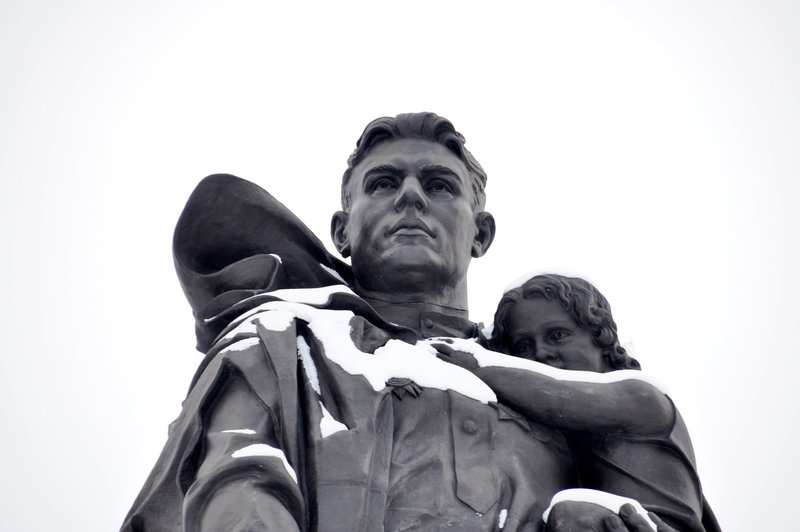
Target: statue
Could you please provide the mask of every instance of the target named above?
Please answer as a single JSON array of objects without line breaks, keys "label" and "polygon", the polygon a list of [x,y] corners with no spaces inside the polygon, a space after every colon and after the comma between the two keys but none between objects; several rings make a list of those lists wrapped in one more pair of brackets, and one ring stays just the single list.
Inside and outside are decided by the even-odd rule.
[{"label": "statue", "polygon": [[[450,362],[444,340],[480,340],[480,327],[468,320],[466,274],[471,259],[487,252],[496,230],[492,216],[484,210],[486,176],[450,122],[429,112],[377,119],[367,126],[348,162],[342,185],[342,211],[333,214],[331,233],[337,251],[351,259],[352,267],[331,256],[317,239],[292,213],[257,185],[230,175],[214,175],[202,180],[189,199],[175,229],[174,252],[177,273],[195,315],[198,349],[207,354],[196,374],[179,417],[171,424],[168,442],[123,525],[124,532],[251,530],[387,531],[414,530],[536,531],[543,527],[543,515],[555,493],[581,487],[579,460],[570,438],[546,418],[537,419],[512,397],[507,401],[471,371]],[[626,505],[618,513],[583,500],[567,500],[553,504],[547,530],[564,531],[584,523],[593,530],[653,530],[644,518]]]}]

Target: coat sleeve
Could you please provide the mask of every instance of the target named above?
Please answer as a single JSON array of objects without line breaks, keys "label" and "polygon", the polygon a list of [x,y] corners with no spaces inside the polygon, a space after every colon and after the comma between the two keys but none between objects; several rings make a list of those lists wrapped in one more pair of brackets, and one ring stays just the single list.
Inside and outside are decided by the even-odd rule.
[{"label": "coat sleeve", "polygon": [[122,527],[122,532],[161,532],[183,530],[190,532],[229,530],[305,530],[307,520],[299,445],[296,328],[293,322],[285,331],[272,331],[259,327],[257,331],[234,335],[219,342],[208,355],[212,359],[203,369],[184,403],[181,415],[171,426],[167,444]]},{"label": "coat sleeve", "polygon": [[196,476],[187,491],[183,506],[185,532],[242,531],[256,530],[271,531],[303,530],[304,503],[294,466],[290,463],[279,437],[280,420],[273,409],[263,403],[250,387],[246,378],[233,370],[210,410],[203,436],[203,450]]}]

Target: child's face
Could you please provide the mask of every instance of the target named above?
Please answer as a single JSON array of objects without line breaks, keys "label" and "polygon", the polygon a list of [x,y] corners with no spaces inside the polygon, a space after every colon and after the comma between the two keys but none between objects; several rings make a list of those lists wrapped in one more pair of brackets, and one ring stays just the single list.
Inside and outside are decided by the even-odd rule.
[{"label": "child's face", "polygon": [[534,295],[533,297],[520,300],[511,308],[506,318],[508,329],[506,346],[512,355],[529,359],[562,369],[602,372],[611,370],[602,355],[601,350],[595,343],[591,332],[580,327],[569,313],[565,311],[561,303]]}]

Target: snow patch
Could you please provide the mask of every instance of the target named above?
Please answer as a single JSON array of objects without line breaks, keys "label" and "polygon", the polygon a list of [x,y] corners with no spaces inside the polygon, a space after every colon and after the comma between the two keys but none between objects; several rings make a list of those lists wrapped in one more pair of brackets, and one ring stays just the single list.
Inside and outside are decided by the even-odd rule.
[{"label": "snow patch", "polygon": [[249,445],[232,453],[233,458],[251,457],[255,456],[274,457],[279,458],[282,462],[287,471],[296,483],[297,481],[296,473],[287,460],[282,450],[276,448],[266,444],[259,443]]},{"label": "snow patch", "polygon": [[333,294],[339,293],[355,295],[349,288],[343,285],[333,285],[323,287],[299,289],[283,289],[269,292],[269,295],[276,297],[288,302],[305,303],[311,305],[322,305],[327,302]]},{"label": "snow patch", "polygon": [[[257,334],[257,329],[256,324],[259,324],[269,330],[280,332],[286,330],[292,323],[295,316],[291,312],[282,311],[266,313],[253,319],[236,320],[234,323],[239,322],[236,326],[225,334],[219,341],[231,339],[238,335],[243,334],[251,335],[255,337]],[[258,338],[246,339],[258,342]]]},{"label": "snow patch", "polygon": [[288,312],[282,312],[271,312],[259,317],[255,321],[267,329],[273,331],[280,332],[284,331],[290,327],[294,319],[294,315]]},{"label": "snow patch", "polygon": [[234,433],[241,434],[252,435],[256,434],[255,430],[247,428],[244,428],[240,429],[235,429],[223,430],[222,433]]},{"label": "snow patch", "polygon": [[341,277],[337,271],[324,265],[320,263],[319,266],[344,284],[346,284],[346,281]]},{"label": "snow patch", "polygon": [[586,502],[596,504],[604,507],[613,512],[618,514],[621,507],[625,504],[630,504],[635,508],[636,512],[642,516],[650,526],[654,532],[658,529],[650,518],[645,510],[638,501],[601,491],[589,489],[576,488],[572,489],[563,490],[555,494],[551,500],[550,504],[543,514],[543,521],[547,523],[550,511],[558,502],[567,501]]},{"label": "snow patch", "polygon": [[[351,330],[350,321],[354,316],[353,311],[321,309],[301,303],[286,301],[269,301],[247,312],[239,320],[246,320],[233,330],[246,329],[245,323],[254,322],[257,315],[260,321],[263,312],[284,311],[308,323],[310,328],[322,344],[327,358],[340,366],[350,374],[364,376],[376,392],[384,389],[386,381],[392,377],[409,378],[421,386],[445,390],[449,389],[485,403],[497,400],[496,396],[489,387],[469,371],[438,359],[434,348],[424,341],[413,345],[397,340],[391,340],[373,354],[360,351],[354,344],[350,336]],[[284,296],[308,295],[309,291],[317,291],[318,300],[327,301],[329,293],[352,293],[348,288],[339,285],[317,289],[295,289],[271,293]],[[297,347],[300,358],[304,356],[301,347]],[[307,369],[312,364],[303,364]]]},{"label": "snow patch", "polygon": [[240,334],[245,334],[253,336],[257,335],[256,327],[254,323],[250,321],[246,321],[239,324],[224,335],[219,341],[223,341],[231,339]]},{"label": "snow patch", "polygon": [[[322,305],[327,302],[330,296],[336,293],[340,293],[349,294],[355,296],[354,292],[344,285],[334,285],[316,288],[296,289],[283,289],[270,292],[259,293],[241,300],[239,304],[245,303],[253,299],[260,298],[266,295],[277,297],[285,301],[305,303],[313,305]],[[238,317],[236,321],[243,321],[257,313],[260,307],[256,307]],[[202,321],[205,323],[210,323],[219,318],[220,314],[207,318]]]},{"label": "snow patch", "polygon": [[637,380],[645,382],[653,386],[666,395],[669,395],[667,387],[656,377],[638,370],[618,370],[604,373],[576,370],[568,370],[552,367],[541,363],[526,359],[510,356],[485,349],[473,341],[460,339],[454,339],[447,343],[454,348],[472,354],[481,367],[503,367],[521,369],[538,373],[557,380],[564,381],[604,384],[628,380]]},{"label": "snow patch", "polygon": [[311,357],[310,348],[303,336],[297,336],[297,344],[298,356],[300,359],[305,372],[311,386],[317,394],[321,394],[316,367],[312,358]]},{"label": "snow patch", "polygon": [[234,342],[226,347],[223,351],[242,351],[259,344],[259,339],[256,337],[251,337],[249,338],[245,338]]},{"label": "snow patch", "polygon": [[399,340],[389,340],[384,346],[376,350],[374,358],[380,370],[380,379],[385,383],[388,378],[394,377],[409,378],[422,387],[456,391],[484,403],[496,401],[496,395],[486,384],[469,371],[441,360],[436,357],[437,350],[426,340],[421,341],[414,345],[408,344]]},{"label": "snow patch", "polygon": [[507,509],[503,508],[499,513],[498,518],[498,528],[503,530],[507,516]]},{"label": "snow patch", "polygon": [[320,401],[319,403],[322,410],[323,417],[320,421],[320,430],[322,438],[325,438],[337,432],[348,429],[345,425],[335,419]]},{"label": "snow patch", "polygon": [[[321,389],[319,383],[317,370],[314,362],[311,356],[310,347],[303,336],[297,336],[298,354],[310,385],[317,395],[321,395]],[[322,412],[322,418],[320,421],[320,431],[323,438],[342,430],[348,430],[346,426],[335,419],[320,401],[319,402]]]}]

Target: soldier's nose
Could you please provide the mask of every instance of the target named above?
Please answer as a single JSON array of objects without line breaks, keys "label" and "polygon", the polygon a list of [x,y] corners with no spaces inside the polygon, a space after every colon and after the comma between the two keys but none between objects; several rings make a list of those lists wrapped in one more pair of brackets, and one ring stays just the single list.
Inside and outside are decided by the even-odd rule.
[{"label": "soldier's nose", "polygon": [[422,212],[427,211],[427,203],[424,196],[424,192],[420,183],[416,177],[409,176],[403,179],[395,201],[395,210],[400,211],[408,207],[412,207]]}]

